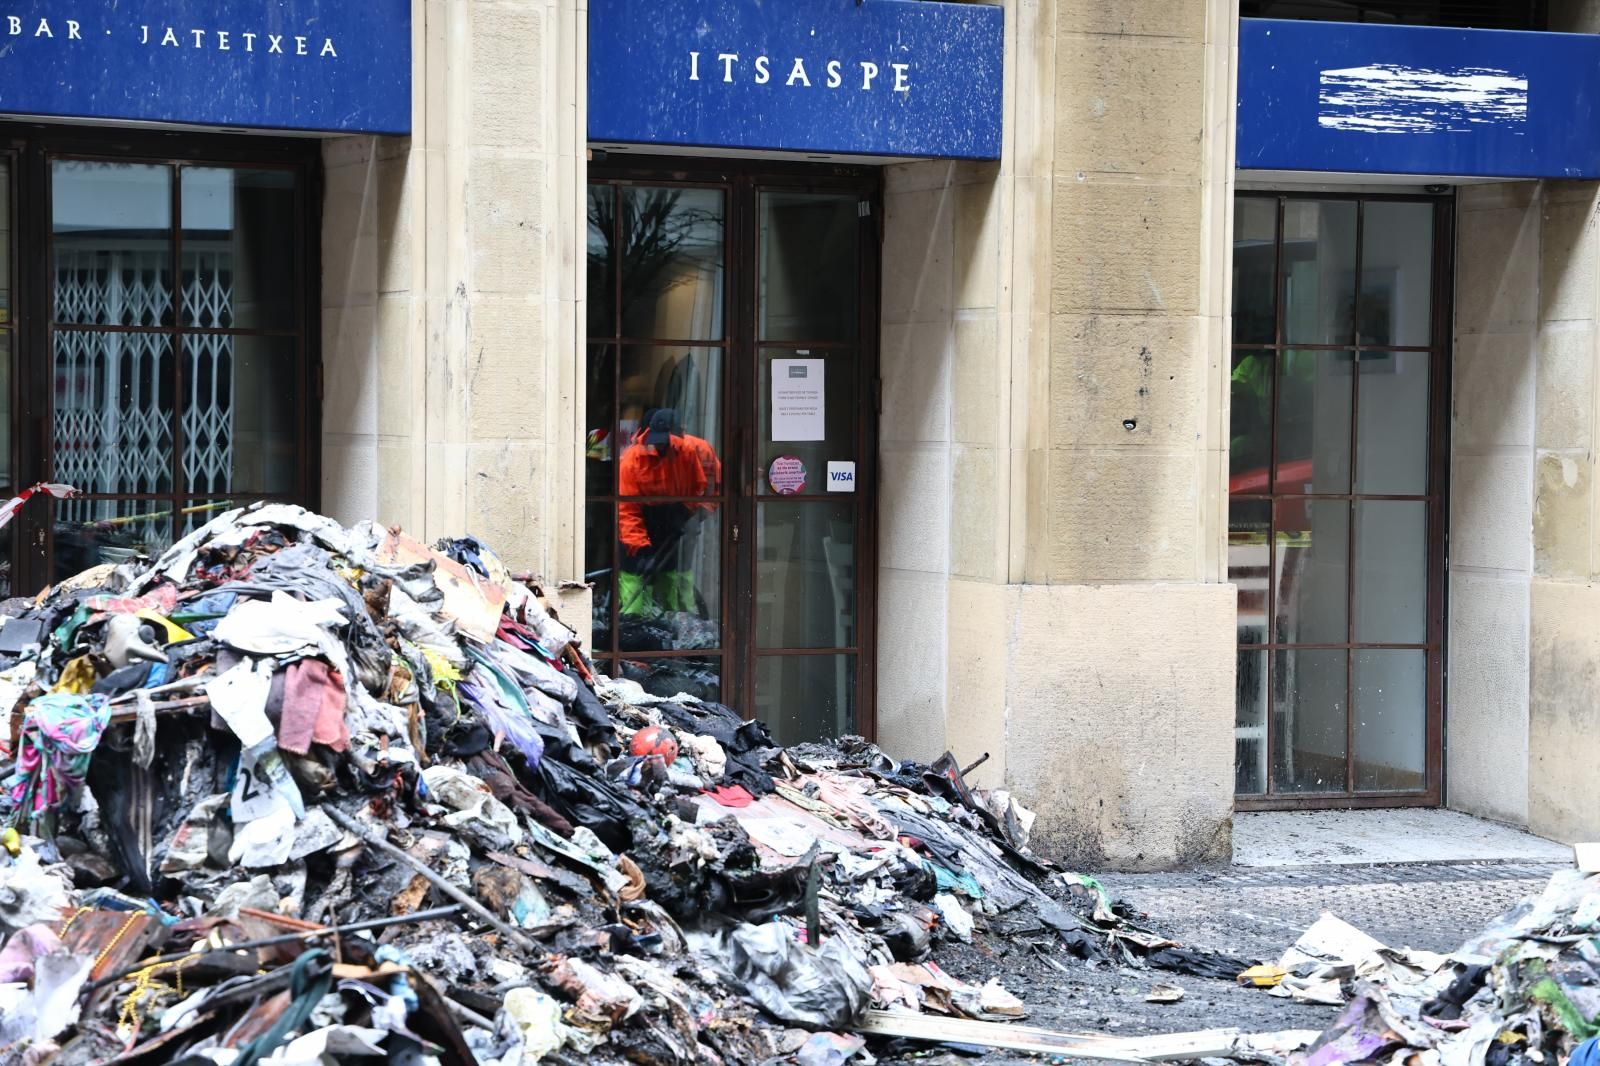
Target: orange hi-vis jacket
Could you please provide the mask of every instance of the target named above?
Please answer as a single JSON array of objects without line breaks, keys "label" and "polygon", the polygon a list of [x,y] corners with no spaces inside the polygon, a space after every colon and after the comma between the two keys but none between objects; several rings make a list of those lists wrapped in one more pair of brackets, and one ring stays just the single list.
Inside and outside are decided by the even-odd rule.
[{"label": "orange hi-vis jacket", "polygon": [[[708,494],[708,475],[700,450],[681,435],[672,434],[672,444],[666,455],[660,455],[655,447],[644,443],[642,432],[625,451],[619,465],[619,493],[625,497],[702,497]],[[631,555],[654,545],[650,527],[663,523],[647,520],[656,517],[645,512],[681,508],[686,512],[676,521],[667,523],[681,528],[690,511],[702,508],[711,509],[711,504],[645,504],[624,502],[619,505],[619,538]]]}]

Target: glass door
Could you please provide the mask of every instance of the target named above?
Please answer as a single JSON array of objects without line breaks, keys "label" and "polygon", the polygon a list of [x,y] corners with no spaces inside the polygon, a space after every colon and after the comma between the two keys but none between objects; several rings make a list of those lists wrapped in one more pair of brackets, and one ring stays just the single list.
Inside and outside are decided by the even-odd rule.
[{"label": "glass door", "polygon": [[586,572],[594,587],[593,650],[601,669],[666,697],[682,692],[723,703],[766,722],[784,743],[871,730],[870,590],[874,406],[876,253],[871,206],[876,174],[702,166],[697,169],[595,168],[589,190],[586,482]]},{"label": "glass door", "polygon": [[1240,195],[1236,203],[1230,477],[1229,571],[1239,590],[1236,742],[1239,807],[1437,804],[1441,780],[1445,440],[1449,201],[1439,198]]},{"label": "glass door", "polygon": [[860,195],[763,189],[757,192],[758,247],[756,309],[757,364],[754,509],[755,551],[754,712],[786,744],[856,732],[861,650],[857,553],[863,521],[856,477],[862,463],[863,327],[859,293],[862,227]]}]

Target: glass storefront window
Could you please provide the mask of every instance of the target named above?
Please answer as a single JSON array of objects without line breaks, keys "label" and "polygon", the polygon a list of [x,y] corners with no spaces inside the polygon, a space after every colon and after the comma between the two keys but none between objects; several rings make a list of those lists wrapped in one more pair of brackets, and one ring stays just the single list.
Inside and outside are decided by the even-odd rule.
[{"label": "glass storefront window", "polygon": [[172,540],[228,503],[261,499],[303,500],[308,492],[306,441],[310,425],[305,300],[307,256],[302,224],[304,167],[163,163],[57,157],[47,161],[49,323],[37,332],[48,356],[52,440],[37,459],[39,476],[78,487],[81,498],[52,502],[46,580],[61,579],[91,565],[164,550]]},{"label": "glass storefront window", "polygon": [[1437,800],[1442,658],[1442,552],[1437,394],[1442,361],[1434,285],[1442,200],[1417,198],[1245,193],[1235,200],[1234,347],[1231,381],[1229,577],[1238,587],[1237,794],[1253,806],[1331,806],[1358,794],[1389,793],[1399,803]]}]

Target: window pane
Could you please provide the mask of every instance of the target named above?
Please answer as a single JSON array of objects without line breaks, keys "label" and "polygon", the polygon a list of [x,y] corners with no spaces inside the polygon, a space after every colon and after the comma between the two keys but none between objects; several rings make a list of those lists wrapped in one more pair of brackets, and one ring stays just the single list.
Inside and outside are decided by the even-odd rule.
[{"label": "window pane", "polygon": [[1266,779],[1267,669],[1268,652],[1244,650],[1238,653],[1236,680],[1236,793],[1243,795],[1262,794],[1265,790]]},{"label": "window pane", "polygon": [[170,500],[52,500],[55,517],[51,582],[58,582],[102,563],[120,563],[141,555],[155,557],[172,544],[173,506]]},{"label": "window pane", "polygon": [[1275,536],[1277,581],[1275,643],[1344,643],[1348,641],[1347,614],[1349,554],[1349,504],[1344,501],[1281,499],[1276,502],[1277,528]]},{"label": "window pane", "polygon": [[585,468],[586,492],[590,495],[609,495],[615,492],[615,474],[619,452],[615,400],[615,347],[590,345],[587,355]]},{"label": "window pane", "polygon": [[1343,792],[1346,786],[1348,652],[1341,650],[1281,650],[1275,653],[1272,684],[1275,700],[1273,775],[1275,791],[1284,793]]},{"label": "window pane", "polygon": [[589,187],[587,242],[587,332],[590,339],[610,338],[616,336],[616,257],[614,253],[616,213],[616,188],[609,185],[593,185]]},{"label": "window pane", "polygon": [[[621,382],[618,417],[618,446],[623,454],[623,471],[619,471],[620,491],[628,495],[707,495],[720,479],[722,440],[721,410],[725,360],[721,349],[705,348],[627,346],[622,349]],[[654,433],[682,437],[690,449],[703,457],[704,485],[686,470],[678,470],[677,476],[664,472],[648,476],[644,484],[630,484],[626,479],[628,449],[650,433],[654,421]],[[634,467],[635,475],[644,468]]]},{"label": "window pane", "polygon": [[183,323],[200,328],[294,329],[297,319],[295,294],[298,286],[295,174],[287,170],[185,167],[181,172]]},{"label": "window pane", "polygon": [[614,558],[616,539],[614,514],[616,506],[607,502],[586,505],[585,542],[585,580],[593,585],[592,612],[593,642],[591,650],[597,652],[612,652],[611,611],[616,589]]},{"label": "window pane", "polygon": [[52,186],[54,305],[57,323],[162,326],[173,321],[172,293],[170,168],[160,165],[61,161],[52,163]]},{"label": "window pane", "polygon": [[1350,201],[1289,200],[1285,204],[1282,257],[1285,342],[1293,344],[1351,344],[1353,332],[1357,203]]},{"label": "window pane", "polygon": [[1234,500],[1229,505],[1228,578],[1238,589],[1237,628],[1238,644],[1247,645],[1266,643],[1270,569],[1269,533],[1271,523],[1272,503],[1267,500]]},{"label": "window pane", "polygon": [[674,502],[670,503],[622,503],[619,507],[619,638],[621,651],[712,649],[720,647],[721,589],[721,525],[713,504]]},{"label": "window pane", "polygon": [[1361,276],[1361,341],[1362,345],[1427,346],[1431,341],[1432,299],[1433,207],[1431,203],[1370,201],[1364,204]]},{"label": "window pane", "polygon": [[1354,666],[1355,692],[1355,786],[1358,791],[1422,790],[1425,786],[1426,714],[1426,659],[1424,651],[1392,650],[1367,650],[1357,652]]},{"label": "window pane", "polygon": [[721,702],[721,657],[672,657],[668,658],[624,658],[617,661],[617,669],[620,677],[637,682],[649,693],[666,698],[685,693],[707,702]]},{"label": "window pane", "polygon": [[757,504],[757,573],[756,590],[757,646],[761,648],[823,648],[852,647],[856,642],[855,503],[799,503],[773,500]]},{"label": "window pane", "polygon": [[[11,395],[13,342],[11,333],[0,328],[0,490],[9,498],[17,487],[14,481],[12,454],[12,422]],[[0,531],[0,547],[8,542],[6,533]]]},{"label": "window pane", "polygon": [[1279,375],[1279,416],[1275,491],[1291,493],[1347,493],[1350,487],[1353,386],[1351,356],[1349,352],[1289,351],[1282,354]]},{"label": "window pane", "polygon": [[1234,225],[1233,294],[1233,336],[1236,343],[1273,343],[1276,338],[1276,307],[1274,277],[1276,262],[1277,199],[1242,195],[1236,199]]},{"label": "window pane", "polygon": [[297,424],[301,398],[294,337],[185,335],[183,377],[185,400],[183,415],[184,436],[183,471],[186,490],[199,494],[232,493],[253,496],[293,494],[298,482]]},{"label": "window pane", "polygon": [[[828,494],[827,466],[830,461],[858,462],[857,433],[859,415],[856,360],[853,353],[797,350],[764,350],[760,356],[759,400],[761,416],[758,429],[757,492],[763,495],[775,494],[769,475],[773,462],[783,456],[799,460],[804,469],[804,485],[797,492],[803,496]],[[774,439],[809,435],[775,431],[772,406],[773,398],[772,372],[775,359],[785,361],[786,376],[802,372],[814,378],[815,363],[820,363],[823,380],[822,440]],[[798,380],[787,376],[785,382]]]},{"label": "window pane", "polygon": [[857,247],[860,224],[858,197],[851,195],[766,192],[761,194],[760,241],[760,339],[766,340],[855,342],[859,333]]},{"label": "window pane", "polygon": [[10,160],[0,156],[0,329],[12,323],[11,304],[11,272],[14,249],[12,232]]},{"label": "window pane", "polygon": [[1362,352],[1359,367],[1359,405],[1357,487],[1359,493],[1389,495],[1422,495],[1428,489],[1430,355],[1425,352]]},{"label": "window pane", "polygon": [[174,362],[171,338],[156,334],[58,330],[54,335],[54,405],[53,480],[70,484],[85,492],[112,494],[168,492],[172,491]]},{"label": "window pane", "polygon": [[856,657],[852,655],[804,655],[800,656],[759,656],[756,661],[756,718],[770,727],[778,744],[784,746],[845,735],[855,730],[855,697]]},{"label": "window pane", "polygon": [[720,340],[723,333],[725,288],[723,192],[713,189],[627,187],[621,190],[623,225],[621,256],[622,286],[621,327],[623,336],[635,339]]},{"label": "window pane", "polygon": [[1272,415],[1274,388],[1274,356],[1267,352],[1234,352],[1231,377],[1230,492],[1265,493],[1270,490],[1269,467],[1272,443]]},{"label": "window pane", "polygon": [[1355,589],[1356,639],[1358,643],[1423,643],[1426,638],[1427,569],[1427,506],[1424,502],[1365,500],[1357,502],[1356,585]]}]

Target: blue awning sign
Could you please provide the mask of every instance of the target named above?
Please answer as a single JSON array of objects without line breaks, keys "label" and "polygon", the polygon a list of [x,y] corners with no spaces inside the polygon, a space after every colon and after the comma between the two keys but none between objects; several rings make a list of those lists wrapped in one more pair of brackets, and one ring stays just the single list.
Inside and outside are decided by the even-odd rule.
[{"label": "blue awning sign", "polygon": [[1283,20],[1243,19],[1240,25],[1236,162],[1240,169],[1499,178],[1600,178],[1600,37],[1592,35]]},{"label": "blue awning sign", "polygon": [[911,0],[592,0],[589,10],[589,138],[592,143],[861,155],[993,159],[1000,157],[1002,126],[1004,10],[996,5]]},{"label": "blue awning sign", "polygon": [[411,108],[410,0],[259,0],[221,5],[200,0],[13,0],[13,10],[0,16],[0,113],[27,116],[305,131],[409,133]]}]

